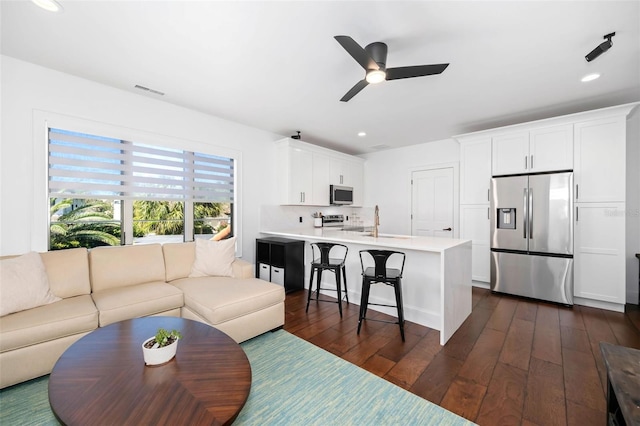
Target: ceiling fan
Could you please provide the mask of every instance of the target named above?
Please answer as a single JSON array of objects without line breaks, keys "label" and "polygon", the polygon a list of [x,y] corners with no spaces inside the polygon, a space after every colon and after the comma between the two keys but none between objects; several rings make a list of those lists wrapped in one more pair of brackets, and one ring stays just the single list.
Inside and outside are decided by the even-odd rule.
[{"label": "ceiling fan", "polygon": [[375,84],[384,81],[433,75],[442,73],[450,64],[444,64],[422,65],[390,68],[386,68],[387,51],[388,49],[386,44],[382,42],[375,42],[370,44],[363,48],[349,36],[340,35],[334,37],[341,45],[365,70],[366,74],[365,78],[354,85],[340,100],[344,102],[348,101],[370,83]]}]

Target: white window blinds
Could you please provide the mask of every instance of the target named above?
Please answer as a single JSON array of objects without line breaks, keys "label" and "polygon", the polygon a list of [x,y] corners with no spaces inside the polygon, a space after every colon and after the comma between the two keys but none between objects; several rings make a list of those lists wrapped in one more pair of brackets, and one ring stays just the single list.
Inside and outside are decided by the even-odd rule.
[{"label": "white window blinds", "polygon": [[234,159],[206,154],[152,146],[109,138],[50,128],[48,140],[48,159],[49,195],[56,197],[117,199],[141,199],[216,202],[234,202]]}]

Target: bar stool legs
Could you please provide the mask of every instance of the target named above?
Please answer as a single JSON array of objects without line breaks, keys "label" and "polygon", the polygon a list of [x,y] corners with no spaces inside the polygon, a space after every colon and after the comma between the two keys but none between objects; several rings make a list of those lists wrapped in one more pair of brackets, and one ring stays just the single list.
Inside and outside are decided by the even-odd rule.
[{"label": "bar stool legs", "polygon": [[[337,302],[340,316],[342,319],[342,287],[344,284],[344,294],[348,305],[348,294],[345,263],[348,250],[347,246],[333,243],[311,243],[313,261],[311,264],[308,299],[307,300],[306,312],[308,312],[310,302],[312,298],[314,279],[314,274],[317,273],[316,278],[316,296],[314,300],[324,302],[334,302],[331,300],[326,300],[320,299],[320,295],[322,274],[324,270],[328,270],[334,273],[335,277],[337,297]],[[330,253],[331,249],[336,246],[344,248],[344,256],[337,258],[330,258]],[[320,254],[316,259],[316,250]],[[323,289],[326,290],[334,290],[332,289]]]},{"label": "bar stool legs", "polygon": [[397,309],[398,315],[399,324],[401,336],[403,342],[405,341],[404,328],[404,321],[403,304],[401,288],[401,280],[399,279],[397,283],[394,287],[395,292]]},{"label": "bar stool legs", "polygon": [[[404,266],[405,254],[401,252],[390,251],[386,250],[361,250],[360,254],[362,270],[362,285],[360,309],[357,332],[359,336],[363,320],[367,320],[366,316],[369,304],[374,305],[392,307],[397,307],[398,322],[393,322],[399,324],[402,341],[405,341],[404,328],[404,318],[401,280]],[[393,286],[395,297],[396,305],[381,304],[369,302],[370,291],[371,285],[377,283]],[[402,265],[400,269],[394,268],[387,268],[387,260],[393,255],[397,255],[402,256]],[[374,267],[364,267],[363,254],[368,254],[374,259]],[[389,321],[371,319],[372,321],[389,322]]]}]

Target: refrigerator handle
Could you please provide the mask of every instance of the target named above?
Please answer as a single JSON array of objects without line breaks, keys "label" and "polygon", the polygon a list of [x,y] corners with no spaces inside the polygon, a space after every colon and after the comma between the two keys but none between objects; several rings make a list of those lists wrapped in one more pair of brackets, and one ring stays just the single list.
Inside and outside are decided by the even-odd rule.
[{"label": "refrigerator handle", "polygon": [[529,205],[528,212],[529,232],[529,239],[532,239],[533,235],[533,192],[532,188],[529,188]]},{"label": "refrigerator handle", "polygon": [[527,239],[528,218],[528,189],[524,187],[523,200],[524,219],[523,234],[523,238]]}]

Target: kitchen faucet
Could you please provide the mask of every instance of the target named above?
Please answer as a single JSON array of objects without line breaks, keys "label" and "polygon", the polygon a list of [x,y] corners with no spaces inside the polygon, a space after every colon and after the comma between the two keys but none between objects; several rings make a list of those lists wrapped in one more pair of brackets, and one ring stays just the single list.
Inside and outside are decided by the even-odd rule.
[{"label": "kitchen faucet", "polygon": [[379,216],[379,209],[378,205],[376,205],[374,211],[374,226],[372,232],[372,236],[375,238],[379,237],[378,236]]}]

